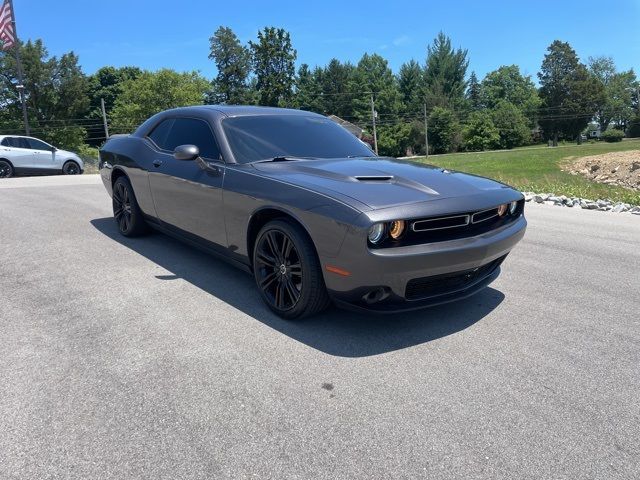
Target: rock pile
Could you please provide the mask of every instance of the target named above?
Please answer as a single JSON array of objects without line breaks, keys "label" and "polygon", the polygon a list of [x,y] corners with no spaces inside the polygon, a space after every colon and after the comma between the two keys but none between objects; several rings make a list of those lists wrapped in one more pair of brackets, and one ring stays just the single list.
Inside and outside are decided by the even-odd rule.
[{"label": "rock pile", "polygon": [[600,183],[618,185],[635,189],[640,189],[640,150],[630,150],[632,151],[612,152],[600,155],[590,156],[579,158],[572,161],[564,168],[574,175],[581,175],[589,179]]},{"label": "rock pile", "polygon": [[607,211],[615,213],[619,213],[628,212],[636,215],[640,215],[640,206],[636,206],[621,202],[615,202],[608,200],[599,199],[595,201],[576,197],[557,196],[552,194],[542,194],[530,192],[523,192],[526,202],[532,202],[565,207],[586,209],[590,210]]}]

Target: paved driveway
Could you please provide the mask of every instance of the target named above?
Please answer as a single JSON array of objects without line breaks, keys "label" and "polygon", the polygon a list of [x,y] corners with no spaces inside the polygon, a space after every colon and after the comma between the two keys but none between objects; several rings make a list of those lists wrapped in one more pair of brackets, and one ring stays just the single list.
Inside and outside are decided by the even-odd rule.
[{"label": "paved driveway", "polygon": [[120,237],[110,216],[110,202],[97,176],[12,179],[0,183],[0,478],[128,479],[227,478],[373,478],[636,479],[640,477],[640,217],[535,205],[527,207],[530,226],[525,239],[505,262],[501,277],[486,291],[459,303],[401,316],[371,317],[334,310],[310,320],[292,324],[275,317],[262,304],[249,276],[160,234],[131,240]]}]

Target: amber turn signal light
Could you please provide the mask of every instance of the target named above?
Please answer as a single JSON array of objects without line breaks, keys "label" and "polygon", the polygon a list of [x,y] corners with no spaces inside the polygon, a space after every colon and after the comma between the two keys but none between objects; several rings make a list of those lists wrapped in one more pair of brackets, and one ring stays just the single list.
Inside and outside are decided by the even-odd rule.
[{"label": "amber turn signal light", "polygon": [[399,239],[403,234],[406,228],[406,222],[403,220],[397,220],[389,223],[389,235],[395,240]]}]

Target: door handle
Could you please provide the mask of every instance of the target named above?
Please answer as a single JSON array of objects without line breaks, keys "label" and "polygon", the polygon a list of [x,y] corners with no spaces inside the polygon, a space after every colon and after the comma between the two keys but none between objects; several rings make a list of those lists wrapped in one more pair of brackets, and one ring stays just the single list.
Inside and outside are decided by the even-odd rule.
[{"label": "door handle", "polygon": [[156,167],[160,167],[163,163],[163,161],[158,159],[157,159],[153,161],[153,165]]}]

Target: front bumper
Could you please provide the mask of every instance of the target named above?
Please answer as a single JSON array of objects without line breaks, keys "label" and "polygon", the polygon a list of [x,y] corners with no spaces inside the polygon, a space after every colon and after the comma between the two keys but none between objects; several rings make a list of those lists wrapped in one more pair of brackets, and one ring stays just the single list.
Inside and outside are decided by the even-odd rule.
[{"label": "front bumper", "polygon": [[[485,287],[498,276],[501,262],[511,250],[523,237],[527,223],[522,214],[518,219],[503,227],[477,236],[447,241],[403,247],[372,250],[362,246],[362,238],[356,234],[346,236],[338,258],[323,258],[325,282],[331,297],[338,304],[345,307],[384,313],[412,310],[454,301],[472,295]],[[326,265],[337,266],[351,274],[346,276],[326,271]],[[422,289],[415,289],[417,283]],[[411,289],[407,288],[411,281]]]}]

